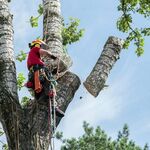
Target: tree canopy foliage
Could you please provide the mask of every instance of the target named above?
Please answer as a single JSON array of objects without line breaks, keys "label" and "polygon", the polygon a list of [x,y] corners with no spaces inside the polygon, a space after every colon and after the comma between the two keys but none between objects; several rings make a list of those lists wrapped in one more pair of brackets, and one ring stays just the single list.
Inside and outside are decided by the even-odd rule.
[{"label": "tree canopy foliage", "polygon": [[129,125],[125,124],[122,131],[119,131],[118,136],[119,137],[115,140],[114,140],[106,134],[104,130],[102,130],[99,126],[95,129],[92,127],[86,122],[84,122],[83,125],[84,133],[81,137],[77,138],[63,139],[63,134],[58,132],[56,135],[57,139],[61,140],[63,144],[61,147],[61,150],[149,150],[149,148],[147,144],[142,148],[139,146],[133,141],[129,139],[129,135],[130,135],[128,126]]}]

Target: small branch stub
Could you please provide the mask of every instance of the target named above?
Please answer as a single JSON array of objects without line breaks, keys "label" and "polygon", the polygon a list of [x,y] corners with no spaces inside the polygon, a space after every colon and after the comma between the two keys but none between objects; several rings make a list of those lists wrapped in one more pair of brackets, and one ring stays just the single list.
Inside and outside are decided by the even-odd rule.
[{"label": "small branch stub", "polygon": [[106,80],[107,79],[110,72],[110,71],[115,63],[119,58],[120,53],[123,45],[124,41],[116,37],[110,36],[107,41],[101,54],[97,62],[89,76],[87,78],[85,82],[83,83],[85,87],[88,91],[91,94],[95,97],[97,97],[99,93],[104,87]]}]

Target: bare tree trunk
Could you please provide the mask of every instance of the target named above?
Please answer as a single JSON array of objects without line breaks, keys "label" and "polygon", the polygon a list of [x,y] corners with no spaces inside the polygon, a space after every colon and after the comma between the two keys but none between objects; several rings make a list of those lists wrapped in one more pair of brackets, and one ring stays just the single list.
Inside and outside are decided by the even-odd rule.
[{"label": "bare tree trunk", "polygon": [[100,57],[99,58],[97,62],[92,71],[84,83],[84,85],[89,92],[94,96],[97,97],[99,93],[104,87],[106,80],[110,72],[110,71],[115,63],[118,59],[123,45],[123,40],[120,39],[116,37],[111,37],[113,36],[109,37],[105,45]]},{"label": "bare tree trunk", "polygon": [[3,126],[4,130],[5,131],[8,143],[12,150],[13,147],[14,149],[15,143],[15,128],[17,124],[15,123],[16,119],[15,115],[17,106],[19,109],[18,97],[17,93],[16,76],[16,71],[13,54],[13,35],[12,19],[12,15],[9,13],[8,6],[8,1],[6,0],[0,0],[0,120]]}]

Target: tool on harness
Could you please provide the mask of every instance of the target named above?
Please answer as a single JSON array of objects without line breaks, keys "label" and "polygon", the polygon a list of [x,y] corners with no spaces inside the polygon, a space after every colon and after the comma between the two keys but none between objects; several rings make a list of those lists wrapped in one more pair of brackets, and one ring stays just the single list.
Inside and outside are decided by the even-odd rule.
[{"label": "tool on harness", "polygon": [[42,73],[44,69],[43,70],[44,67],[40,65],[36,65],[32,66],[29,70],[28,79],[28,82],[24,85],[28,88],[29,88],[33,89],[36,93],[40,93],[42,90],[42,84],[44,80],[43,73]]},{"label": "tool on harness", "polygon": [[42,90],[42,86],[40,80],[40,75],[39,70],[38,70],[34,72],[34,83],[35,87],[34,91],[37,93],[40,93]]}]

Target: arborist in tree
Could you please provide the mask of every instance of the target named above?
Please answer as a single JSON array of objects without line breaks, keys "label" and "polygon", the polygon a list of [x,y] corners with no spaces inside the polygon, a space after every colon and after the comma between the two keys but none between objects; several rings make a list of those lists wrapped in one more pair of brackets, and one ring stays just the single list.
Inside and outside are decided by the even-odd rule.
[{"label": "arborist in tree", "polygon": [[[48,51],[43,49],[43,47],[46,47],[47,45],[45,42],[39,39],[38,39],[29,44],[30,52],[29,52],[27,60],[27,65],[29,72],[28,78],[28,82],[26,84],[27,88],[31,88],[33,89],[35,94],[35,98],[38,99],[43,91],[47,97],[45,98],[47,99],[51,98],[56,94],[54,85],[55,87],[56,82],[53,77],[52,75],[46,67],[44,63],[41,58],[44,56],[47,56],[53,58],[51,59],[56,59],[57,57],[53,55]],[[56,108],[56,115],[60,117],[62,117],[64,116],[64,112],[62,112],[57,106]],[[47,81],[48,85],[48,91],[46,91],[45,87],[44,89],[44,85]]]}]

